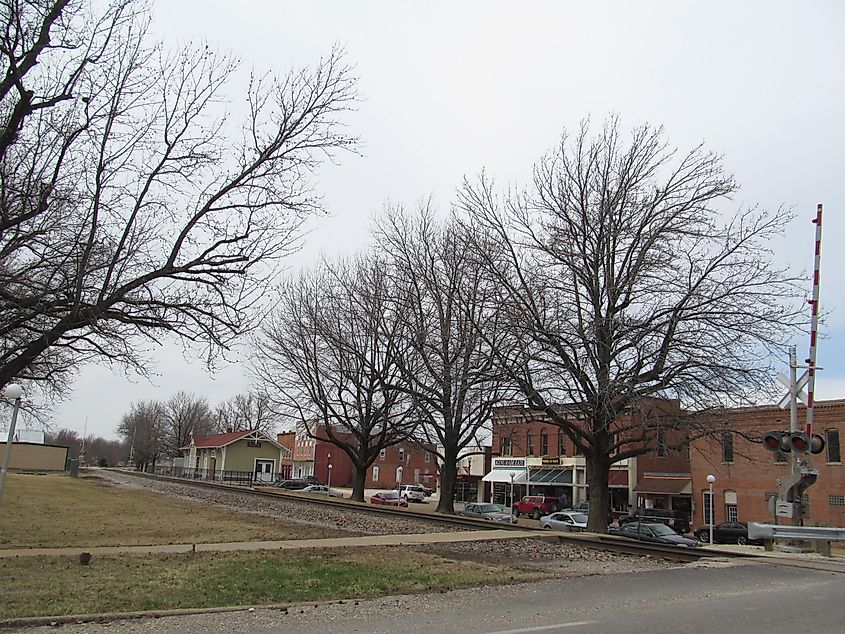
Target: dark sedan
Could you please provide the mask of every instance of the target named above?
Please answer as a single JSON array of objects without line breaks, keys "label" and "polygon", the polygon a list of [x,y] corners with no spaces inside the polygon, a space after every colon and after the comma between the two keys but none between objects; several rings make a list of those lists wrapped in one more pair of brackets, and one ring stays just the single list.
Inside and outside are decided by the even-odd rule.
[{"label": "dark sedan", "polygon": [[488,503],[468,503],[465,507],[459,514],[471,518],[482,519],[510,523],[516,523],[516,519],[514,515],[505,511],[503,505]]},{"label": "dark sedan", "polygon": [[679,546],[692,548],[701,546],[699,541],[694,539],[690,539],[677,534],[674,530],[664,524],[660,523],[630,522],[619,528],[610,530],[609,534],[631,539],[658,544]]},{"label": "dark sedan", "polygon": [[[713,527],[713,541],[717,544],[758,544],[763,543],[758,540],[753,540],[748,537],[748,530],[746,524],[738,522],[726,522]],[[710,541],[710,525],[705,525],[695,531],[695,536],[701,541],[707,543]]]}]

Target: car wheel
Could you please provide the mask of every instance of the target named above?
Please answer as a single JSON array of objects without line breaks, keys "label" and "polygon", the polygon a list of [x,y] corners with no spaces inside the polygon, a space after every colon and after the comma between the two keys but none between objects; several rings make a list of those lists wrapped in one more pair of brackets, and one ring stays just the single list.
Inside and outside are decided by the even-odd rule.
[{"label": "car wheel", "polygon": [[532,517],[536,520],[539,520],[542,516],[541,511],[540,513],[539,509],[536,509],[533,513]]},{"label": "car wheel", "polygon": [[709,531],[699,531],[701,532],[697,533],[697,537],[701,542],[705,543],[709,543]]},{"label": "car wheel", "polygon": [[748,543],[748,539],[745,535],[741,535],[737,537],[737,544],[740,545],[745,545]]},{"label": "car wheel", "polygon": [[543,529],[550,530],[551,528],[551,526],[547,524],[540,527]]}]

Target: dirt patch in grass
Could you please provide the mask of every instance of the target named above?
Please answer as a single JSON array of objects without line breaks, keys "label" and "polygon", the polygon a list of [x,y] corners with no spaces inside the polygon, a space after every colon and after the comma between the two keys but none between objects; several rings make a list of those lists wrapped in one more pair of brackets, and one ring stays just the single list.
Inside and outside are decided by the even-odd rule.
[{"label": "dirt patch in grass", "polygon": [[251,514],[243,514],[141,490],[111,487],[94,478],[72,478],[65,476],[45,476],[8,474],[0,523],[0,548],[83,547],[133,545],[210,543],[216,542],[348,537],[354,533],[279,521]]},{"label": "dirt patch in grass", "polygon": [[139,557],[94,557],[89,566],[81,566],[75,557],[39,557],[0,560],[0,571],[5,581],[0,587],[0,618],[183,608],[194,608],[281,603],[346,598],[365,598],[401,593],[424,592],[483,584],[494,580],[498,583],[546,578],[550,575],[533,572],[508,570],[501,566],[461,561],[413,551],[401,547],[324,550],[304,552],[268,552],[208,553]]}]

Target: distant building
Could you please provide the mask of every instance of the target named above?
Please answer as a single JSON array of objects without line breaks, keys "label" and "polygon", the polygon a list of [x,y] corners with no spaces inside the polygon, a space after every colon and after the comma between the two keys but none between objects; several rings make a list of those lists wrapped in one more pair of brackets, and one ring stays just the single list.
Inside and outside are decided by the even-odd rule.
[{"label": "distant building", "polygon": [[193,472],[196,476],[222,480],[233,479],[239,474],[253,473],[256,482],[271,482],[280,477],[280,470],[289,451],[275,440],[258,430],[241,430],[203,437],[192,438],[189,444],[181,449],[185,458],[184,469]]},{"label": "distant building", "polygon": [[[330,442],[323,428],[319,425],[314,431],[314,437],[310,436],[304,424],[300,423],[294,433],[293,464],[293,477],[298,478],[313,475],[321,481],[340,487],[353,487],[354,468],[352,461],[344,451]],[[366,473],[365,488],[396,488],[399,472],[397,467],[402,466],[402,480],[404,484],[419,483],[433,489],[437,488],[438,474],[436,457],[433,446],[426,447],[410,442],[403,442],[382,450]],[[349,441],[354,440],[351,434],[345,437]],[[335,430],[335,436],[343,436]]]}]

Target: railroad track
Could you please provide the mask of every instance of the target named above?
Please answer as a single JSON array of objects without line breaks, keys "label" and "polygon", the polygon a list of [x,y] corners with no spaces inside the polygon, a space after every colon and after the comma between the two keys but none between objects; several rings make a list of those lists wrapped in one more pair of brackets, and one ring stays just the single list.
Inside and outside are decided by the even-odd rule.
[{"label": "railroad track", "polygon": [[233,492],[260,497],[285,500],[308,505],[349,509],[377,515],[416,519],[431,523],[462,527],[468,530],[489,530],[492,525],[504,530],[536,530],[538,538],[558,539],[562,542],[594,549],[632,555],[656,557],[683,562],[690,562],[708,558],[745,557],[756,558],[753,554],[729,553],[701,548],[684,548],[657,545],[634,541],[609,535],[589,533],[569,533],[545,531],[538,527],[520,526],[497,522],[482,521],[464,517],[425,513],[408,509],[372,505],[347,499],[317,498],[269,487],[250,487],[137,472],[118,470],[122,473],[144,478],[211,489]]}]

